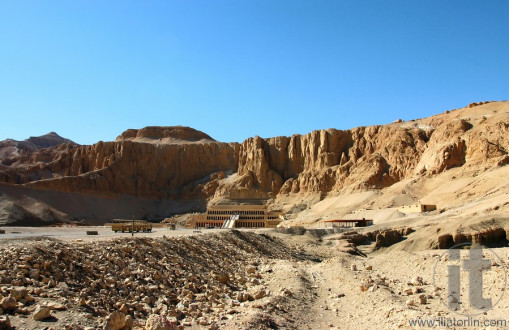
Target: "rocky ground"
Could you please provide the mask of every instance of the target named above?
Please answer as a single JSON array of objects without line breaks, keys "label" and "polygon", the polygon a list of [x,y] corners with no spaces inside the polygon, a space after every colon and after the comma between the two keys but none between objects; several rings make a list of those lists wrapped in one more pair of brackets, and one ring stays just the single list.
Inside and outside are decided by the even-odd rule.
[{"label": "rocky ground", "polygon": [[[433,269],[444,250],[429,250],[410,252],[384,247],[382,243],[355,240],[364,235],[326,232],[315,230],[294,229],[268,232],[233,231],[214,233],[205,232],[193,236],[150,238],[124,238],[88,242],[28,241],[24,244],[5,244],[0,247],[0,328],[7,328],[7,324],[18,329],[97,329],[171,329],[176,327],[242,329],[288,328],[293,329],[364,328],[376,326],[382,328],[410,327],[409,320],[460,317],[443,304],[443,287],[433,285]],[[485,296],[500,298],[496,306],[479,319],[505,319],[509,305],[509,297],[500,281],[509,263],[509,247],[493,248],[500,259],[493,261],[491,269],[485,276]]]},{"label": "rocky ground", "polygon": [[4,245],[0,251],[1,313],[9,317],[11,325],[24,329],[48,326],[55,328],[102,327],[113,312],[121,312],[122,318],[127,315],[127,325],[143,326],[150,315],[155,314],[175,318],[179,325],[189,326],[193,325],[210,326],[219,325],[231,315],[237,313],[241,304],[253,303],[270,294],[265,285],[260,272],[270,259],[282,259],[305,258],[298,253],[293,252],[282,242],[271,237],[247,232],[232,231],[228,233],[200,235],[189,237],[152,239],[148,238],[130,238],[84,243],[66,243],[58,241],[26,242],[27,244]]}]

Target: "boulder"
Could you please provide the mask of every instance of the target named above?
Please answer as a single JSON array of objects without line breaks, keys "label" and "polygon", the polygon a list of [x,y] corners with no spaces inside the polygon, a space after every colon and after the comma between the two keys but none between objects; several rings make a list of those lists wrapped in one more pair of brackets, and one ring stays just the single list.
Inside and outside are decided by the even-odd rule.
[{"label": "boulder", "polygon": [[454,244],[453,236],[450,234],[445,234],[438,237],[438,248],[441,249],[447,249],[453,246]]},{"label": "boulder", "polygon": [[388,247],[392,245],[401,241],[402,237],[401,233],[397,230],[386,230],[376,235],[376,240],[375,244],[376,248],[384,247]]},{"label": "boulder", "polygon": [[33,315],[33,319],[37,321],[41,321],[50,317],[51,317],[51,312],[49,308],[44,306],[38,306],[34,312]]}]

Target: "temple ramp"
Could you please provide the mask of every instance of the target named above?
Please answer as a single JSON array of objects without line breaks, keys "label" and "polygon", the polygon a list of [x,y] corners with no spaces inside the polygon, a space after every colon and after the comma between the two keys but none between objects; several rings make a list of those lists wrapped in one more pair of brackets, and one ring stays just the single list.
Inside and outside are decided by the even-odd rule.
[{"label": "temple ramp", "polygon": [[239,221],[239,216],[238,214],[236,215],[231,215],[231,217],[229,219],[225,220],[221,228],[224,229],[231,229],[235,227],[235,224],[238,219]]}]

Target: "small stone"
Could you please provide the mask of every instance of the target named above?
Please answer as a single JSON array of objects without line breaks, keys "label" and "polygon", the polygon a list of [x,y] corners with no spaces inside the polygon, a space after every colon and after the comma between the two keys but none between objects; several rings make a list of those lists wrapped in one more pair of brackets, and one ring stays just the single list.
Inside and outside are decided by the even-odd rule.
[{"label": "small stone", "polygon": [[262,289],[257,291],[253,294],[253,298],[256,299],[260,299],[266,296],[266,291]]},{"label": "small stone", "polygon": [[65,291],[67,291],[69,288],[66,282],[59,282],[56,287]]},{"label": "small stone", "polygon": [[374,268],[370,265],[371,266],[368,266],[364,269],[368,271],[369,271],[373,269]]},{"label": "small stone", "polygon": [[12,289],[10,293],[11,297],[15,299],[17,301],[19,301],[24,298],[27,294],[27,289],[25,288],[14,288],[16,289]]},{"label": "small stone", "polygon": [[357,271],[357,266],[354,264],[351,265],[351,270],[353,271]]},{"label": "small stone", "polygon": [[132,317],[129,315],[128,314],[125,318],[125,324],[123,329],[121,330],[130,330],[132,329],[134,325],[134,321]]},{"label": "small stone", "polygon": [[177,329],[177,322],[176,318],[168,318],[164,316],[155,314],[151,314],[147,320],[145,327],[145,330],[170,330]]},{"label": "small stone", "polygon": [[415,305],[415,301],[411,299],[407,299],[409,300],[406,300],[406,305],[409,306],[413,306]]},{"label": "small stone", "polygon": [[411,288],[405,288],[403,291],[404,294],[407,295],[412,295],[413,293],[413,289]]},{"label": "small stone", "polygon": [[451,295],[451,296],[448,297],[448,303],[451,304],[451,303],[453,304],[458,303],[458,300],[455,298],[457,297],[455,297]]},{"label": "small stone", "polygon": [[198,324],[204,326],[208,325],[209,323],[209,322],[206,318],[202,317],[198,319]]},{"label": "small stone", "polygon": [[281,288],[281,293],[286,296],[292,297],[293,296],[292,292],[288,289],[287,288],[283,288],[282,290]]},{"label": "small stone", "polygon": [[246,269],[246,271],[248,274],[252,274],[256,273],[256,269],[257,271],[256,267],[252,266],[248,266]]},{"label": "small stone", "polygon": [[66,306],[62,304],[55,302],[50,302],[45,305],[45,306],[49,308],[51,310],[66,310]]},{"label": "small stone", "polygon": [[11,325],[9,317],[6,315],[0,315],[0,329],[10,329],[11,327]]},{"label": "small stone", "polygon": [[0,308],[2,308],[4,310],[11,310],[16,308],[17,307],[17,303],[15,299],[12,297],[4,297],[0,302]]},{"label": "small stone", "polygon": [[423,281],[422,277],[418,276],[414,277],[413,277],[410,282],[412,285],[417,286],[423,285]]},{"label": "small stone", "polygon": [[427,299],[425,294],[421,294],[417,297],[419,297],[420,304],[422,304],[422,305],[427,303]]},{"label": "small stone", "polygon": [[217,274],[212,271],[211,272],[211,276],[219,282],[223,284],[226,284],[228,281],[228,275],[224,274]]},{"label": "small stone", "polygon": [[105,323],[103,329],[106,330],[117,330],[122,329],[125,325],[125,314],[121,312],[118,311],[114,311],[106,318]]},{"label": "small stone", "polygon": [[125,314],[127,314],[127,306],[124,304],[123,303],[119,309],[119,311]]},{"label": "small stone", "polygon": [[38,306],[35,311],[33,315],[33,319],[37,321],[40,321],[48,318],[51,316],[51,312],[49,308],[47,307],[42,306]]}]

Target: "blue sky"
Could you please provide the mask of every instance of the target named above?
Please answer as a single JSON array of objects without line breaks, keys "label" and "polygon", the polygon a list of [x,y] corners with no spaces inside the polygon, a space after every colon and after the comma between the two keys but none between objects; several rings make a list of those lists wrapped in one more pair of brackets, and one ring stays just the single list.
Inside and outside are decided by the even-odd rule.
[{"label": "blue sky", "polygon": [[54,131],[81,144],[113,140],[126,129],[155,125],[185,125],[201,130],[222,142],[241,141],[255,135],[266,137],[307,133],[316,129],[336,128],[342,129],[424,117],[479,101],[509,99],[509,0],[349,1],[210,0],[154,1],[0,1],[0,140],[11,138],[20,140]]}]

